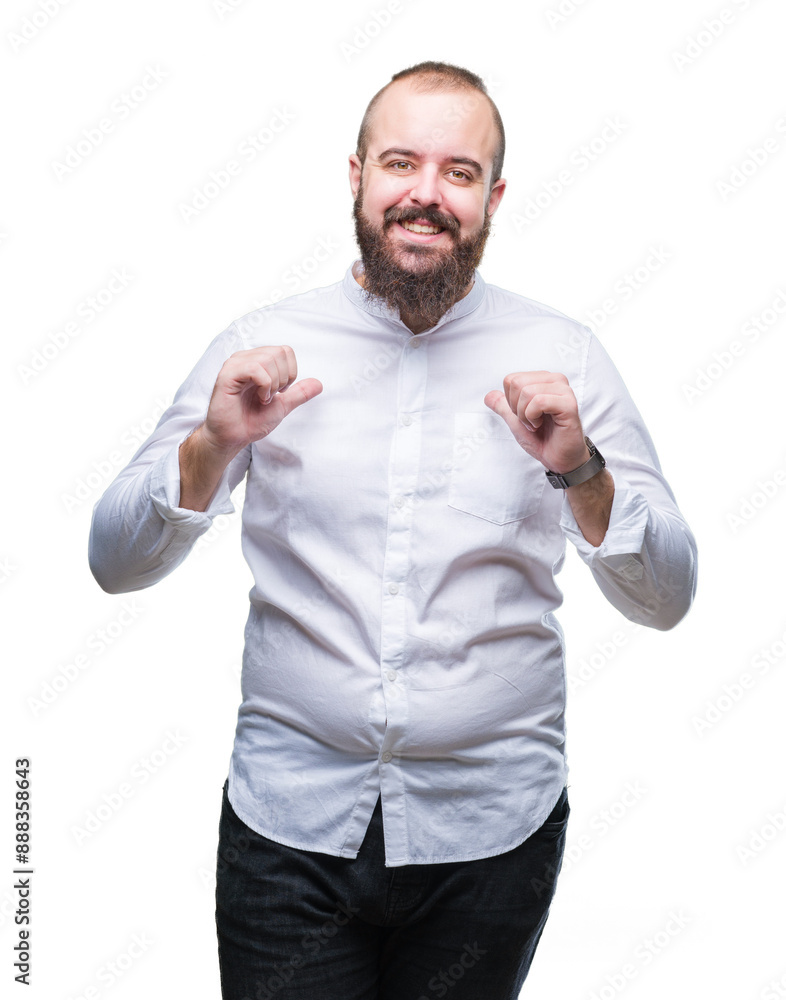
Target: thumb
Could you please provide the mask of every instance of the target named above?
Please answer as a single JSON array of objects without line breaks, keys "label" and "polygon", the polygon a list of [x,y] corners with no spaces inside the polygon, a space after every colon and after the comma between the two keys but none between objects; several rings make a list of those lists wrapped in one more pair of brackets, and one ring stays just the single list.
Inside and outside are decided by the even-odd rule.
[{"label": "thumb", "polygon": [[484,403],[504,420],[510,429],[518,443],[521,444],[528,429],[525,423],[521,421],[518,417],[511,409],[503,392],[499,390],[491,390],[484,398]]},{"label": "thumb", "polygon": [[277,397],[286,415],[299,406],[321,393],[323,389],[322,383],[314,378],[305,378],[288,386],[285,392],[279,392]]}]

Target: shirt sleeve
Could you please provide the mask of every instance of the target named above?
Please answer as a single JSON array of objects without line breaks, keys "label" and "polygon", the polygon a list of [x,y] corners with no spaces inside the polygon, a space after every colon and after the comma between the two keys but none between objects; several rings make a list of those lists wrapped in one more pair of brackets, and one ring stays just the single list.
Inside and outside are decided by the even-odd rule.
[{"label": "shirt sleeve", "polygon": [[102,588],[109,593],[124,593],[149,587],[165,577],[183,561],[199,536],[208,530],[216,515],[233,513],[230,493],[245,475],[250,459],[250,446],[239,453],[226,469],[206,511],[198,512],[180,507],[179,446],[205,418],[216,378],[223,364],[232,353],[245,347],[235,323],[215,338],[177,392],[172,404],[164,413],[154,431],[112,483],[94,507],[89,541],[88,556],[91,571]]},{"label": "shirt sleeve", "polygon": [[590,569],[604,596],[629,620],[661,630],[673,628],[687,613],[695,596],[697,552],[695,540],[662,473],[655,446],[620,375],[597,338],[587,328],[588,340],[578,402],[584,431],[601,451],[615,485],[610,521],[603,543],[596,548],[584,538],[565,495],[561,517],[561,528]]}]

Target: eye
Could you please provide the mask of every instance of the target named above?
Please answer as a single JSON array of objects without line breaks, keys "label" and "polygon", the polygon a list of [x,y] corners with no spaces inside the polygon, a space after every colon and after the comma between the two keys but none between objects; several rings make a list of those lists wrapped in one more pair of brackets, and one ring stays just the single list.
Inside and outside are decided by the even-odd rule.
[{"label": "eye", "polygon": [[464,171],[460,169],[456,168],[450,171],[450,176],[457,180],[471,180],[470,176]]},{"label": "eye", "polygon": [[388,165],[395,171],[398,172],[403,172],[408,169],[410,165],[405,161],[395,161]]}]

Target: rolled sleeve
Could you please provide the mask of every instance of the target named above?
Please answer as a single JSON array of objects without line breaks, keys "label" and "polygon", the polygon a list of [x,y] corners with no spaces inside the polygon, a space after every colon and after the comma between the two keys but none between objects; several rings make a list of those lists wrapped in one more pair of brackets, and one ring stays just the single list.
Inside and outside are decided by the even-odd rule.
[{"label": "rolled sleeve", "polygon": [[646,530],[649,516],[649,509],[646,499],[629,485],[618,475],[614,475],[614,493],[608,528],[601,545],[596,547],[587,541],[576,521],[569,500],[565,495],[562,509],[560,525],[565,535],[574,545],[583,561],[590,566],[599,559],[628,556],[640,553]]},{"label": "rolled sleeve", "polygon": [[197,537],[209,529],[214,518],[219,515],[225,515],[233,513],[235,509],[230,497],[231,489],[230,483],[232,463],[225,470],[210,502],[204,512],[179,507],[180,489],[180,478],[179,455],[180,442],[177,447],[169,452],[156,462],[150,470],[149,487],[150,500],[162,519],[183,533]]},{"label": "rolled sleeve", "polygon": [[90,568],[100,586],[112,594],[143,589],[161,580],[182,562],[198,538],[209,529],[215,516],[234,512],[230,494],[244,476],[250,461],[250,448],[245,449],[229,463],[206,510],[199,512],[180,507],[180,482],[179,449],[182,443],[204,419],[217,375],[224,362],[231,354],[245,346],[234,323],[213,341],[181,387],[153,433],[109,487],[94,508],[88,552]]},{"label": "rolled sleeve", "polygon": [[639,412],[615,366],[592,333],[587,329],[584,375],[577,392],[583,427],[603,454],[615,488],[608,528],[603,541],[596,548],[584,538],[565,496],[559,527],[589,568],[604,595],[628,619],[663,631],[674,627],[688,611],[695,595],[697,550],[695,540],[676,503],[673,492],[662,473],[656,450]]}]

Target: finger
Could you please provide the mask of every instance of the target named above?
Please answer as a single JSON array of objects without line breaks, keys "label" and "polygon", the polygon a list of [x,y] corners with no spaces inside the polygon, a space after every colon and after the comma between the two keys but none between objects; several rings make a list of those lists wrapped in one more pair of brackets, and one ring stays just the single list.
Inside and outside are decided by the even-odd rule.
[{"label": "finger", "polygon": [[558,381],[552,381],[545,380],[541,381],[534,381],[525,385],[516,387],[520,393],[525,394],[531,397],[539,393],[544,393],[565,396],[569,396],[573,393],[571,387],[566,383]]},{"label": "finger", "polygon": [[278,384],[271,388],[270,399],[277,392],[284,392],[293,384],[297,377],[297,364],[294,351],[289,345],[284,345],[273,349],[272,361],[274,361],[278,375]]},{"label": "finger", "polygon": [[256,387],[260,399],[262,399],[271,386],[273,380],[268,370],[260,361],[246,356],[242,357],[232,358],[227,362],[222,370],[220,379],[226,392],[233,395],[239,395],[250,389],[252,385]]},{"label": "finger", "polygon": [[522,406],[523,401],[519,403],[519,418],[538,429],[542,424],[544,415],[556,416],[569,416],[573,414],[575,407],[571,406],[571,395],[540,391]]},{"label": "finger", "polygon": [[572,391],[567,383],[559,382],[532,382],[522,386],[513,383],[506,391],[506,398],[511,409],[521,419],[525,421],[528,419],[526,415],[532,400],[539,396],[553,396],[564,395],[572,398]]},{"label": "finger", "polygon": [[525,385],[513,385],[506,394],[512,409],[517,409],[512,404],[513,398],[517,401],[521,399],[528,401],[538,394],[563,395],[568,396],[572,395],[572,390],[568,384],[555,381],[534,381]]},{"label": "finger", "polygon": [[562,373],[539,370],[538,371],[520,372],[510,373],[503,378],[503,387],[507,393],[509,390],[514,389],[522,390],[534,384],[558,384],[569,385],[567,377]]},{"label": "finger", "polygon": [[282,386],[290,384],[289,364],[283,350],[275,350],[272,354],[260,362],[261,367],[269,374],[270,381],[264,392],[260,390],[259,397],[261,403],[266,404],[270,402]]},{"label": "finger", "polygon": [[269,362],[264,368],[269,377],[269,381],[261,384],[258,394],[259,401],[264,405],[268,404],[275,395],[278,389],[279,383],[279,374],[275,362]]},{"label": "finger", "polygon": [[491,390],[484,398],[484,403],[502,418],[520,443],[523,436],[522,429],[533,433],[534,429],[527,421],[522,421],[511,409],[504,393],[499,390]]},{"label": "finger", "polygon": [[291,346],[283,344],[282,349],[284,351],[287,363],[287,372],[288,376],[286,385],[283,385],[280,391],[283,391],[297,379],[297,363],[295,353]]},{"label": "finger", "polygon": [[293,349],[287,345],[262,347],[236,353],[227,362],[224,371],[227,381],[227,390],[235,395],[249,388],[248,382],[253,382],[257,387],[257,397],[260,403],[264,404],[269,402],[277,392],[291,384],[297,378],[297,365]]}]

